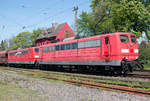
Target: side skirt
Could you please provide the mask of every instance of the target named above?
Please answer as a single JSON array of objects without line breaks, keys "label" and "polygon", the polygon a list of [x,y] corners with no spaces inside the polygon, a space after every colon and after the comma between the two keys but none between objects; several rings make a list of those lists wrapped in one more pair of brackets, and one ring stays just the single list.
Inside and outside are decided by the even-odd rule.
[{"label": "side skirt", "polygon": [[111,61],[40,61],[39,64],[48,65],[89,65],[102,66],[107,66],[105,65],[110,66],[121,66],[121,60],[113,60]]}]

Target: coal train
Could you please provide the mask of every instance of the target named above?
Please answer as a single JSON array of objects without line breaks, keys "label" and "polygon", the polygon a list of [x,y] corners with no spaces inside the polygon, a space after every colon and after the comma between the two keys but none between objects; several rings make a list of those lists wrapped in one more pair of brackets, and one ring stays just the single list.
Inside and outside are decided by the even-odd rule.
[{"label": "coal train", "polygon": [[115,33],[99,35],[95,36],[77,39],[67,41],[48,44],[40,46],[32,47],[23,49],[13,50],[6,51],[0,52],[0,64],[4,64],[4,65],[8,64],[10,66],[34,66],[37,68],[47,67],[50,68],[57,68],[61,69],[68,66],[68,68],[75,68],[78,70],[98,71],[104,70],[116,74],[121,74],[125,75],[134,70],[134,68],[138,68],[143,69],[143,67],[142,63],[139,59],[138,48],[138,44],[135,35],[130,33],[120,32],[115,32]]}]

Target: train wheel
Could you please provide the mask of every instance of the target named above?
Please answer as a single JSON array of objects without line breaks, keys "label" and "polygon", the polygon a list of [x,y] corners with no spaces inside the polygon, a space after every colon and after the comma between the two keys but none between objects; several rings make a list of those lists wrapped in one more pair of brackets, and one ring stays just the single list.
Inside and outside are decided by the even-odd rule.
[{"label": "train wheel", "polygon": [[122,74],[123,76],[127,76],[129,71],[129,67],[127,63],[124,61],[122,63]]},{"label": "train wheel", "polygon": [[38,61],[35,61],[34,66],[35,68],[39,69],[40,67],[40,65]]},{"label": "train wheel", "polygon": [[86,70],[89,72],[92,72],[93,71],[93,67],[91,66],[86,66]]},{"label": "train wheel", "polygon": [[85,72],[85,68],[82,66],[78,65],[77,67],[77,71],[80,72]]}]

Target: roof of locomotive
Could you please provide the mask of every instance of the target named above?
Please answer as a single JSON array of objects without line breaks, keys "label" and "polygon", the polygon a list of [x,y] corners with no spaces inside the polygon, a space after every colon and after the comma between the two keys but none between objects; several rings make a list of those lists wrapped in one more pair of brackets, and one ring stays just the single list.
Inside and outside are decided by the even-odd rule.
[{"label": "roof of locomotive", "polygon": [[131,34],[129,35],[134,35],[134,34],[127,32],[113,32],[115,33],[103,34],[99,36],[108,36],[121,35],[126,35],[124,34],[128,35]]},{"label": "roof of locomotive", "polygon": [[8,53],[13,52],[21,51],[30,49],[31,48],[33,47],[30,47],[30,48],[19,49],[13,50],[9,50]]},{"label": "roof of locomotive", "polygon": [[[127,32],[114,32],[116,33],[112,33],[100,35],[93,36],[81,38],[79,39],[69,40],[67,41],[54,43],[42,45],[42,47],[53,45],[64,44],[75,42],[77,42],[77,40],[80,41],[84,41],[88,40],[97,39],[104,36],[108,36],[121,35],[130,35],[128,34],[135,35]],[[36,46],[39,47],[41,46]]]}]

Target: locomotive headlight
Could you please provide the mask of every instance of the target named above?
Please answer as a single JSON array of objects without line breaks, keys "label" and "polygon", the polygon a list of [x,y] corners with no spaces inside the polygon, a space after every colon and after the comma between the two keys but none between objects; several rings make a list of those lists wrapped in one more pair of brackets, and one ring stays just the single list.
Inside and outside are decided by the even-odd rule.
[{"label": "locomotive headlight", "polygon": [[121,52],[124,53],[129,53],[129,49],[121,49]]},{"label": "locomotive headlight", "polygon": [[134,49],[134,53],[138,53],[138,49]]},{"label": "locomotive headlight", "polygon": [[38,58],[40,57],[36,55],[36,56],[33,57]]}]

